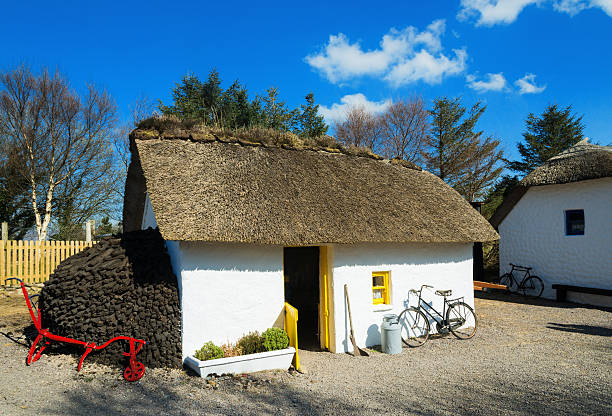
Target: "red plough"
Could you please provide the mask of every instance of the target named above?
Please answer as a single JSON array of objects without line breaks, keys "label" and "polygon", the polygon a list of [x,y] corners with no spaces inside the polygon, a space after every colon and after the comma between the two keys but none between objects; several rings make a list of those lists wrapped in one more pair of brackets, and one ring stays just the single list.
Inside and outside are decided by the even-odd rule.
[{"label": "red plough", "polygon": [[[52,334],[48,329],[42,329],[41,313],[39,309],[33,305],[30,297],[24,284],[20,279],[14,278],[8,278],[7,280],[15,280],[19,281],[31,318],[38,332],[37,337],[30,347],[27,359],[27,365],[37,361],[51,341],[63,342],[72,344],[81,345],[86,349],[81,357],[78,365],[77,372],[81,369],[84,360],[93,350],[102,350],[113,342],[120,340],[124,340],[129,341],[131,351],[122,353],[125,356],[130,357],[129,364],[125,369],[123,375],[126,381],[132,382],[138,380],[143,377],[145,370],[144,364],[136,360],[136,356],[146,342],[144,340],[123,336],[118,336],[113,338],[101,345],[96,345],[95,343],[82,341]],[[41,346],[37,349],[39,343],[44,342]]]}]

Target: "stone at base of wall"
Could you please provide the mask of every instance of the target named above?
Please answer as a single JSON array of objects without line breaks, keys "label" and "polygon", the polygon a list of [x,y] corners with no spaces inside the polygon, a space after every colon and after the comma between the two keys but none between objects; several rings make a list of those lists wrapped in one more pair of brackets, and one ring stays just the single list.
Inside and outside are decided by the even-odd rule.
[{"label": "stone at base of wall", "polygon": [[606,307],[612,308],[612,297],[594,294],[580,293],[569,291],[567,293],[567,301],[572,302],[597,306]]},{"label": "stone at base of wall", "polygon": [[268,370],[286,370],[290,367],[296,348],[290,347],[285,349],[245,355],[240,356],[201,361],[192,356],[185,357],[184,364],[188,367],[195,371],[201,378],[213,374],[237,374]]}]

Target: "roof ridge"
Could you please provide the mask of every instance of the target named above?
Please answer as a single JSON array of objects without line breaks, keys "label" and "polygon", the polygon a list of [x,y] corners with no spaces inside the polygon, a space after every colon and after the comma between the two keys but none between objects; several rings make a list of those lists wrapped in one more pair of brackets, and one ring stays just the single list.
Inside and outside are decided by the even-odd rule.
[{"label": "roof ridge", "polygon": [[412,162],[400,159],[387,159],[373,152],[367,148],[362,148],[358,147],[348,148],[336,142],[339,147],[335,147],[320,145],[313,145],[306,143],[303,139],[299,139],[295,144],[283,142],[275,144],[268,143],[264,140],[251,140],[236,136],[230,135],[220,135],[211,130],[199,132],[194,132],[184,129],[177,131],[161,132],[156,129],[136,128],[129,134],[130,140],[178,140],[189,141],[195,143],[210,143],[215,142],[227,144],[234,144],[249,147],[260,147],[299,151],[313,151],[334,154],[342,154],[351,157],[371,159],[393,164],[417,171],[424,171],[421,167]]}]

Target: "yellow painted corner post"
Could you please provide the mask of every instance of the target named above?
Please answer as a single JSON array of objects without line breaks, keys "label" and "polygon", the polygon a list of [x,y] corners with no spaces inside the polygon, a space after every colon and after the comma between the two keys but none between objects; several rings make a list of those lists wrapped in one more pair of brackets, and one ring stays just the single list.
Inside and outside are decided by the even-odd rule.
[{"label": "yellow painted corner post", "polygon": [[298,352],[298,333],[297,328],[298,314],[298,310],[287,302],[285,302],[285,317],[284,324],[285,330],[289,337],[289,345],[295,348],[295,355],[292,363],[297,371],[300,369],[299,359]]},{"label": "yellow painted corner post", "polygon": [[320,286],[321,300],[320,298],[321,310],[320,312],[321,316],[321,332],[322,330],[321,348],[329,350],[329,309],[328,278],[328,251],[326,246],[320,246]]}]

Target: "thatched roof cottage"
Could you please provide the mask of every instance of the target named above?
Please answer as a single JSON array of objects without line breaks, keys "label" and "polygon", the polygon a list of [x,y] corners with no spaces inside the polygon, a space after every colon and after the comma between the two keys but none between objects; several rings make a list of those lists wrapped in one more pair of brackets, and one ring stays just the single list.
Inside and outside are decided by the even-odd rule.
[{"label": "thatched roof cottage", "polygon": [[357,341],[362,347],[380,344],[379,326],[384,313],[403,311],[409,289],[428,283],[440,289],[450,289],[473,305],[472,264],[472,243],[498,239],[496,231],[463,198],[440,179],[410,163],[385,160],[365,151],[348,152],[331,142],[307,143],[287,134],[271,139],[265,137],[230,135],[176,125],[169,127],[154,125],[140,127],[131,134],[132,161],[128,174],[124,211],[125,230],[158,227],[166,242],[179,283],[182,306],[183,355],[190,354],[208,340],[218,343],[233,341],[248,332],[282,324],[285,301],[299,309],[298,327],[300,343],[340,352],[348,351],[348,321],[342,285],[348,283]]},{"label": "thatched roof cottage", "polygon": [[[533,273],[541,277],[545,283],[544,296],[552,298],[555,294],[551,284],[559,284],[607,289],[612,289],[612,219],[611,215],[612,197],[612,147],[593,145],[586,138],[569,149],[550,159],[526,176],[515,190],[508,195],[492,217],[491,222],[500,232],[500,272],[509,271],[509,263],[533,267]],[[609,303],[609,299],[587,294],[572,294],[570,300],[589,303]]]}]

